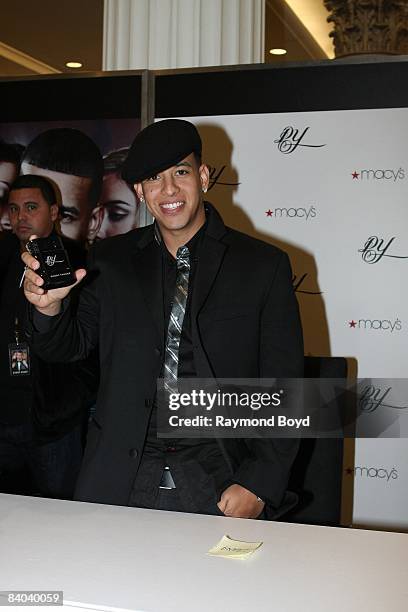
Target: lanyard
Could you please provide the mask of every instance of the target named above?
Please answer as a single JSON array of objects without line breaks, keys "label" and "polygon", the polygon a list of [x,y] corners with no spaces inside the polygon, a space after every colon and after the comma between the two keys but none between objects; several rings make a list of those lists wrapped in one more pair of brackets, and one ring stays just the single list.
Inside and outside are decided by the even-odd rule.
[{"label": "lanyard", "polygon": [[16,315],[15,319],[14,332],[15,337],[16,345],[19,345],[20,336],[19,325],[18,317]]}]

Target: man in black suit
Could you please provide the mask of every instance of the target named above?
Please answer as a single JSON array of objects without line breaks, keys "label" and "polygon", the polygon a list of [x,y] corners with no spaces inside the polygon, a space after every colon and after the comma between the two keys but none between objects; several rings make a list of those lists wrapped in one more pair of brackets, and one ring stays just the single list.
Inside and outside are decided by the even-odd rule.
[{"label": "man in black suit", "polygon": [[[87,501],[216,514],[247,518],[277,515],[285,497],[290,468],[297,451],[296,440],[182,439],[168,441],[157,437],[156,379],[161,375],[170,384],[180,378],[249,378],[302,376],[303,352],[301,329],[288,258],[277,248],[225,227],[215,208],[202,200],[209,183],[209,171],[201,161],[201,140],[195,127],[187,121],[167,120],[149,126],[136,136],[123,170],[124,179],[134,187],[140,200],[145,201],[155,220],[154,224],[102,242],[92,250],[86,283],[82,288],[77,315],[72,315],[67,289],[43,292],[41,279],[35,274],[37,262],[26,253],[23,257],[29,268],[25,283],[25,295],[34,306],[30,333],[33,346],[49,360],[71,360],[83,357],[99,342],[101,377],[96,414],[91,428],[75,498]],[[85,270],[78,270],[77,283],[85,277]]]},{"label": "man in black suit", "polygon": [[[27,175],[17,178],[11,185],[7,208],[13,233],[5,233],[0,240],[0,481],[0,491],[5,492],[36,494],[47,497],[72,498],[82,456],[82,423],[84,419],[83,409],[87,401],[87,388],[82,377],[85,369],[75,364],[50,364],[33,354],[24,336],[27,305],[20,281],[24,270],[21,255],[30,236],[35,233],[40,238],[47,237],[55,231],[54,226],[59,213],[54,186],[44,177]],[[85,252],[76,242],[63,238],[64,244],[75,267],[84,266]]]}]

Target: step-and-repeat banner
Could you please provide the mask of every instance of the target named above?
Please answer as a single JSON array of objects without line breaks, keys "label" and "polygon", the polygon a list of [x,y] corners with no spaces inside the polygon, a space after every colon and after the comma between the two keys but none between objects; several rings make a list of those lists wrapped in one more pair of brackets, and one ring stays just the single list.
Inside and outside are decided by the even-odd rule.
[{"label": "step-and-repeat banner", "polygon": [[[303,321],[306,354],[347,356],[350,376],[392,379],[405,378],[408,370],[408,282],[408,109],[383,109],[301,113],[196,117],[189,118],[198,126],[204,142],[204,159],[210,166],[212,183],[207,198],[217,206],[227,224],[258,238],[276,244],[288,252],[293,268],[294,282]],[[345,468],[344,478],[354,478],[354,503],[353,522],[357,524],[408,527],[408,439],[398,439],[394,430],[389,438],[356,440],[355,464]],[[408,399],[399,393],[395,381],[378,381],[372,385],[370,409],[376,415],[408,412]]]}]

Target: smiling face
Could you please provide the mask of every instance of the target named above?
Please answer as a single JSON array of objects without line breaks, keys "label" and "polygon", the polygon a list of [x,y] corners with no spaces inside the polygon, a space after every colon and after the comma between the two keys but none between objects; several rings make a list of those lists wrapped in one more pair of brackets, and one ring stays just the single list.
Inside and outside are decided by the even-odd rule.
[{"label": "smiling face", "polygon": [[125,233],[138,226],[138,210],[139,204],[135,192],[130,188],[126,182],[122,180],[118,173],[112,172],[104,175],[100,204],[104,210],[104,215],[102,224],[97,235],[97,239],[102,239],[112,236]]},{"label": "smiling face", "polygon": [[54,223],[58,215],[58,206],[54,204],[50,206],[43,196],[41,190],[37,188],[24,188],[10,191],[8,208],[10,223],[13,231],[24,246],[32,234],[36,234],[39,238],[48,236],[53,230]]},{"label": "smiling face", "polygon": [[205,212],[201,192],[208,187],[209,175],[207,166],[202,163],[199,167],[193,152],[180,162],[140,183],[134,185],[140,199],[144,197],[149,210],[156,220],[166,244],[168,240],[172,243],[176,242],[179,246],[189,241],[205,222]]}]

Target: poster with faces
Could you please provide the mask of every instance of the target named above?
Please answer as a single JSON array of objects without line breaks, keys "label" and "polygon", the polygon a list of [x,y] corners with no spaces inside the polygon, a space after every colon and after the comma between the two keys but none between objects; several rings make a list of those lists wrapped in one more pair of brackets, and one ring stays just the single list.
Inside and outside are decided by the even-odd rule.
[{"label": "poster with faces", "polygon": [[121,166],[126,158],[130,146],[140,127],[140,119],[105,119],[95,120],[23,122],[0,124],[0,231],[13,231],[7,209],[10,186],[19,174],[31,174],[45,176],[54,186],[59,207],[58,228],[66,237],[89,244],[107,237],[125,233],[144,224],[145,212],[134,191],[121,177]]}]

